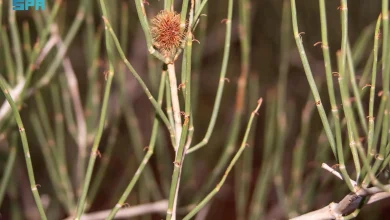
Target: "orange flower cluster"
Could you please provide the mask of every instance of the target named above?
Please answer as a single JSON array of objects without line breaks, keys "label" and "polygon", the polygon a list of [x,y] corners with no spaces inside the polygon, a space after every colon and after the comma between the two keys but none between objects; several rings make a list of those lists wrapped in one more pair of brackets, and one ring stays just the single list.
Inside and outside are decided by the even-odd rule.
[{"label": "orange flower cluster", "polygon": [[180,14],[172,11],[167,11],[163,10],[158,14],[151,20],[151,33],[153,41],[153,45],[165,56],[171,56],[181,44],[185,37],[185,31],[181,32],[180,25]]}]

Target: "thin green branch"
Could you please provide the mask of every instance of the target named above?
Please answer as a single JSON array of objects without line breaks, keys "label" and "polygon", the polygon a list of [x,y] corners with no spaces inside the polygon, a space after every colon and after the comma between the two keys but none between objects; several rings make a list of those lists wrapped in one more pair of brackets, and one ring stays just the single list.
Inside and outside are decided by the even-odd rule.
[{"label": "thin green branch", "polygon": [[[356,146],[359,145],[359,141],[355,139],[355,135],[359,135],[354,131],[358,130],[354,128],[355,120],[352,113],[351,103],[349,95],[349,91],[348,86],[346,82],[346,63],[347,59],[348,39],[348,9],[347,0],[341,0],[341,4],[340,8],[341,14],[342,38],[341,43],[341,52],[337,54],[339,59],[339,76],[338,78],[342,100],[344,113],[347,123],[348,136],[351,150],[355,167],[355,170],[357,174],[357,180],[359,180],[361,172],[360,164],[358,154],[356,150]],[[347,185],[353,193],[354,189],[350,184],[349,180],[346,180]]]},{"label": "thin green branch", "polygon": [[[104,93],[103,101],[101,109],[101,113],[97,130],[94,141],[92,146],[91,153],[87,168],[79,201],[77,208],[75,220],[79,220],[84,211],[85,204],[88,191],[97,155],[98,155],[98,149],[99,145],[102,135],[106,118],[107,110],[111,87],[114,75],[114,66],[113,45],[111,39],[112,38],[108,38],[109,34],[106,30],[105,37],[106,48],[109,60],[109,69],[106,73],[106,83]],[[104,1],[100,0],[101,8],[104,16],[107,16],[107,10]],[[111,32],[112,30],[111,26],[110,28]]]},{"label": "thin green branch", "polygon": [[23,80],[24,67],[23,66],[23,56],[21,46],[21,41],[16,21],[16,12],[13,8],[12,4],[9,4],[9,20],[12,38],[13,47],[13,51],[15,55],[16,63],[16,74],[17,82],[19,82]]},{"label": "thin green branch", "polygon": [[[225,82],[226,80],[226,75],[228,64],[230,51],[231,35],[231,28],[233,9],[233,0],[229,0],[228,6],[228,10],[227,19],[225,20],[226,26],[225,41],[223,58],[218,87],[216,97],[214,102],[213,109],[210,121],[205,135],[202,141],[190,149],[185,153],[189,154],[205,146],[208,142],[213,132],[220,106]],[[196,20],[196,14],[194,18]],[[203,1],[206,2],[207,0]]]},{"label": "thin green branch", "polygon": [[[136,172],[132,178],[126,189],[115,206],[111,211],[108,217],[107,216],[107,220],[110,220],[114,218],[116,214],[123,205],[137,182],[144,169],[153,153],[154,153],[154,149],[156,142],[157,134],[159,125],[159,121],[156,112],[155,120],[154,118],[151,138],[149,144],[147,153],[144,157]],[[158,101],[159,105],[161,105],[164,94],[165,81],[166,77],[166,71],[163,71],[161,75],[161,79],[159,89]]]},{"label": "thin green branch", "polygon": [[217,185],[214,190],[211,191],[194,209],[182,219],[185,220],[189,220],[206,205],[214,196],[218,192],[225,182],[228,175],[235,164],[245,149],[247,144],[246,142],[248,138],[251,128],[251,127],[254,117],[259,109],[262,103],[262,99],[259,99],[258,104],[255,110],[253,111],[249,120],[243,140],[239,149],[227,168],[221,180]]},{"label": "thin green branch", "polygon": [[157,58],[163,62],[167,64],[171,62],[171,58],[169,58],[165,57],[161,54],[153,47],[148,20],[145,9],[143,0],[135,0],[135,3],[137,12],[143,31],[144,32],[148,50],[150,54],[154,55]]},{"label": "thin green branch", "polygon": [[332,132],[323,106],[321,100],[317,87],[315,83],[311,69],[305,51],[301,38],[301,34],[298,29],[297,17],[296,6],[295,0],[291,0],[292,21],[293,25],[293,30],[294,36],[299,52],[303,66],[304,67],[306,76],[312,92],[314,97],[317,108],[328,139],[333,153],[336,157],[336,147],[334,137]]},{"label": "thin green branch", "polygon": [[[191,122],[190,123],[191,115],[191,76],[192,43],[193,35],[191,30],[188,30],[187,34],[187,38],[185,50],[185,60],[186,62],[184,68],[185,73],[183,74],[185,77],[185,81],[184,83],[186,88],[185,91],[185,105],[184,120],[182,129],[179,141],[179,145],[177,145],[177,150],[175,158],[171,184],[169,195],[169,199],[166,220],[176,219],[176,213],[179,190],[181,178],[182,169],[186,152],[186,143],[188,132]],[[190,27],[193,18],[194,8],[194,0],[191,0],[191,5],[189,23]]]},{"label": "thin green branch", "polygon": [[113,39],[115,45],[119,53],[121,58],[124,62],[126,66],[140,84],[145,93],[160,117],[168,129],[172,139],[174,136],[174,132],[170,123],[167,117],[160,107],[155,99],[152,95],[144,82],[127,59],[114,32],[111,27],[109,22],[104,16],[103,18],[105,23],[107,27],[107,30],[111,35]]},{"label": "thin green branch", "polygon": [[372,74],[371,81],[370,89],[369,110],[368,121],[369,125],[368,132],[368,151],[367,149],[368,160],[371,161],[373,155],[375,155],[376,151],[375,147],[373,146],[374,130],[375,119],[374,116],[374,107],[375,95],[376,83],[377,65],[378,59],[379,45],[379,41],[380,37],[379,34],[381,22],[381,16],[379,16],[377,22],[375,30],[374,42],[374,46],[373,51],[374,57],[372,71],[371,76]]},{"label": "thin green branch", "polygon": [[28,142],[24,126],[21,118],[19,112],[18,108],[5,85],[4,81],[0,78],[0,87],[8,102],[11,106],[14,117],[18,126],[22,142],[25,159],[26,161],[28,176],[30,183],[31,190],[41,218],[43,220],[47,220],[46,215],[43,208],[42,202],[40,198],[39,193],[37,188],[38,186],[35,181],[34,173],[29,149]]}]

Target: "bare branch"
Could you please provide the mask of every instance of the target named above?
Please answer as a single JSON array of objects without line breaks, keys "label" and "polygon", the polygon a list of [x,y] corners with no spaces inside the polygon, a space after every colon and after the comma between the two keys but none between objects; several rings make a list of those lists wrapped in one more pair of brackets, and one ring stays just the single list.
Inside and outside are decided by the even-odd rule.
[{"label": "bare branch", "polygon": [[[168,201],[166,200],[162,200],[160,201],[136,206],[127,208],[123,208],[116,213],[115,219],[125,219],[152,213],[161,213],[165,212],[168,206]],[[80,220],[101,220],[106,219],[111,211],[111,209],[107,210],[86,214],[81,216]],[[65,219],[64,220],[73,220],[73,216]]]},{"label": "bare branch", "polygon": [[[290,219],[293,220],[312,220],[310,219],[322,220],[339,219],[343,216],[351,213],[358,208],[359,204],[364,197],[369,196],[369,197],[365,205],[373,203],[390,197],[390,193],[383,191],[377,187],[372,187],[367,189],[362,188],[355,193],[351,193],[347,195],[338,203],[333,202],[326,206],[322,208],[297,217]],[[390,188],[390,185],[386,185],[385,188]]]}]

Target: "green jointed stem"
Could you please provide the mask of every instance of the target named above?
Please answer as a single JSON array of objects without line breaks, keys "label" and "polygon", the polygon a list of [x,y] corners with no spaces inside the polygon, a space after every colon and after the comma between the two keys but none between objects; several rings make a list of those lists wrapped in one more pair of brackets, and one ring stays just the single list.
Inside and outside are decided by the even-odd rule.
[{"label": "green jointed stem", "polygon": [[[382,7],[383,29],[383,49],[382,56],[383,56],[382,60],[383,60],[382,64],[383,72],[382,70],[383,81],[382,79],[384,95],[381,99],[387,100],[386,108],[385,112],[389,113],[390,109],[390,99],[389,101],[390,93],[389,89],[390,83],[390,66],[389,62],[387,62],[390,56],[389,39],[389,0],[382,0]],[[387,130],[390,125],[390,118],[389,116],[388,120],[383,122],[383,123],[387,123],[386,128],[384,124],[383,128]],[[388,133],[384,133],[384,136],[388,136],[388,141],[390,141],[390,131],[386,132]],[[383,137],[384,141],[387,137]]]},{"label": "green jointed stem", "polygon": [[390,64],[388,61],[388,57],[390,56],[389,49],[389,0],[382,0],[382,15],[383,25],[382,23],[383,29],[383,37],[382,58],[383,61],[382,66],[382,71],[383,89],[384,93],[383,97],[388,97],[389,95],[389,87],[390,81],[389,83],[390,77]]},{"label": "green jointed stem", "polygon": [[325,70],[327,84],[329,97],[331,106],[332,116],[334,122],[336,139],[336,153],[335,157],[339,164],[340,171],[346,184],[350,184],[350,178],[347,172],[345,164],[343,152],[342,137],[340,121],[339,110],[336,101],[333,79],[332,69],[329,51],[327,24],[326,12],[325,1],[323,0],[319,0],[320,10],[321,27],[322,43],[322,49],[324,58]]},{"label": "green jointed stem", "polygon": [[[47,146],[50,150],[50,154],[53,159],[54,163],[52,168],[57,170],[59,173],[59,178],[66,192],[67,199],[71,209],[73,209],[75,205],[74,202],[74,196],[73,192],[71,188],[71,183],[69,175],[67,171],[65,158],[63,158],[65,151],[64,146],[64,142],[58,144],[55,139],[55,138],[50,122],[49,115],[42,96],[40,92],[41,91],[37,91],[35,98],[37,104],[39,117],[42,122],[43,128],[44,133],[45,132],[46,136]],[[57,135],[62,136],[65,135],[58,126],[56,121],[56,133],[63,133]],[[56,119],[61,116],[57,115],[59,106],[55,107]],[[60,94],[56,94],[55,100],[58,100]],[[55,95],[56,92],[53,92],[50,94]]]},{"label": "green jointed stem", "polygon": [[[87,200],[86,211],[88,211],[95,199],[97,195],[99,189],[101,185],[106,174],[107,169],[110,162],[115,143],[118,136],[119,130],[119,122],[121,111],[119,107],[118,107],[114,114],[114,117],[111,122],[111,127],[108,138],[107,144],[105,148],[104,154],[102,156],[101,162],[89,191]],[[121,41],[125,48],[127,47],[128,37],[128,15],[127,13],[128,9],[128,5],[125,3],[123,3],[121,11],[121,16],[125,18],[121,20]],[[93,98],[97,100],[96,87],[97,81],[96,73],[95,69],[90,79],[91,84],[94,89],[90,89],[91,95],[88,109],[92,111],[94,104]],[[125,67],[123,63],[119,68],[117,80],[124,83],[126,82],[124,73],[125,71]],[[98,58],[99,46],[92,47],[94,56],[92,60],[92,65],[97,67]],[[119,103],[124,103],[124,95],[121,90],[119,98]],[[95,117],[92,117],[90,124],[91,131],[94,127],[93,124]],[[99,33],[97,36],[98,40],[99,43],[101,35]]]},{"label": "green jointed stem", "polygon": [[[227,19],[225,20],[226,26],[225,42],[224,49],[223,59],[222,64],[217,92],[210,121],[210,122],[205,135],[202,141],[191,148],[185,153],[189,154],[203,147],[207,144],[212,133],[214,129],[220,106],[223,92],[224,85],[226,80],[225,76],[226,76],[227,69],[229,58],[230,51],[231,35],[231,26],[233,10],[233,0],[229,0],[228,6],[228,10]],[[194,18],[196,20],[196,14]]]},{"label": "green jointed stem", "polygon": [[186,27],[186,17],[188,9],[188,6],[189,0],[183,0],[182,2],[182,6],[180,16],[180,26],[181,32],[185,32],[184,31]]},{"label": "green jointed stem", "polygon": [[194,16],[194,20],[195,22],[193,24],[194,26],[197,22],[196,21],[197,21],[203,10],[203,9],[208,2],[208,0],[203,0],[199,7],[198,9],[197,7],[197,9]]},{"label": "green jointed stem", "polygon": [[[377,179],[373,170],[368,161],[363,148],[362,147],[358,145],[357,148],[357,150],[360,156],[364,166],[367,172],[367,177],[375,187],[376,186],[385,192],[390,192],[390,189],[384,185],[380,183],[378,179]],[[366,187],[367,187],[367,185],[363,186]]]},{"label": "green jointed stem", "polygon": [[375,121],[374,116],[374,107],[375,95],[376,81],[377,65],[378,59],[379,45],[379,41],[380,37],[379,34],[381,22],[381,16],[379,16],[377,22],[375,31],[374,44],[373,52],[374,56],[373,63],[372,74],[370,89],[369,110],[368,121],[369,125],[368,132],[368,148],[367,152],[368,160],[371,161],[373,155],[375,155],[376,151],[375,146],[373,146],[374,130],[374,125]]},{"label": "green jointed stem", "polygon": [[59,174],[58,167],[55,163],[50,147],[43,131],[42,123],[38,120],[38,115],[34,112],[30,114],[30,120],[34,131],[40,145],[49,176],[49,178],[55,192],[57,198],[60,202],[65,208],[69,215],[74,210],[70,201],[66,196],[65,186],[62,181]]},{"label": "green jointed stem", "polygon": [[16,12],[13,8],[12,4],[9,4],[9,20],[11,32],[13,47],[13,51],[15,55],[16,61],[16,74],[17,82],[19,82],[24,79],[23,75],[24,71],[23,62],[23,56],[21,46],[21,42],[19,32],[16,21]]},{"label": "green jointed stem", "polygon": [[139,19],[144,33],[148,49],[150,54],[154,55],[157,58],[166,64],[170,62],[171,60],[170,58],[166,58],[160,54],[157,50],[155,50],[152,44],[152,40],[151,36],[150,31],[148,20],[145,9],[143,0],[135,0],[136,8]]},{"label": "green jointed stem", "polygon": [[[376,173],[380,166],[382,161],[387,157],[389,157],[388,152],[386,152],[386,145],[388,142],[389,123],[388,122],[389,118],[388,115],[389,108],[386,108],[384,112],[384,118],[382,124],[382,128],[381,143],[379,147],[379,154],[376,155],[376,156],[377,161],[375,162],[379,164],[374,164],[373,173]],[[375,166],[376,165],[378,166]]]},{"label": "green jointed stem", "polygon": [[[134,150],[136,162],[141,163],[144,157],[144,143],[140,126],[140,123],[135,112],[134,106],[131,105],[131,102],[127,101],[124,101],[122,106],[125,119],[129,136],[132,146],[134,146]],[[144,169],[142,178],[144,187],[148,189],[152,196],[154,200],[161,200],[162,196],[159,190],[158,184],[155,180],[157,179],[154,176],[152,168],[150,164],[146,164]],[[121,95],[125,97],[127,84],[126,86],[124,79],[119,82],[119,78],[118,76],[118,83],[121,84]],[[129,160],[125,166],[130,168],[134,161]],[[126,181],[123,185],[127,185],[127,179],[122,179]],[[129,170],[126,174],[131,172]],[[123,78],[121,73],[122,80]]]},{"label": "green jointed stem", "polygon": [[[349,91],[348,86],[346,82],[346,68],[348,40],[348,9],[347,0],[341,0],[341,5],[340,9],[341,13],[342,38],[341,43],[341,53],[339,59],[340,59],[339,66],[339,76],[338,78],[343,105],[344,112],[347,123],[347,127],[350,146],[354,162],[355,168],[357,174],[357,178],[359,181],[361,171],[359,159],[356,147],[359,144],[357,139],[355,139],[355,135],[357,135],[354,128],[354,118],[352,112],[351,103],[349,95]],[[348,180],[346,183],[351,191],[354,191],[353,186],[352,188]]]},{"label": "green jointed stem", "polygon": [[[108,217],[107,216],[107,220],[113,219],[119,210],[124,204],[129,195],[137,182],[143,170],[147,164],[150,158],[153,154],[157,136],[159,124],[159,121],[156,112],[155,120],[154,118],[151,138],[149,144],[147,153],[144,157],[136,172],[132,178],[124,193],[123,193],[121,197],[115,206],[111,211]],[[163,71],[161,77],[159,89],[158,101],[159,105],[161,105],[164,94],[165,81],[166,77],[166,71]]]},{"label": "green jointed stem", "polygon": [[369,80],[369,73],[373,70],[371,70],[373,62],[374,57],[374,53],[375,52],[371,51],[370,55],[364,67],[363,72],[359,80],[359,87],[362,88],[360,93],[361,93],[362,98],[365,94],[366,90],[363,88],[368,84]]},{"label": "green jointed stem", "polygon": [[365,113],[363,109],[362,100],[360,94],[360,90],[357,85],[357,83],[354,65],[353,63],[352,54],[349,43],[347,45],[347,61],[349,74],[349,78],[351,83],[354,97],[354,99],[357,109],[359,118],[365,134],[368,132],[366,118]]},{"label": "green jointed stem", "polygon": [[[207,17],[206,19],[202,19],[202,22],[200,22],[199,27],[195,32],[195,36],[197,36],[197,38],[201,43],[193,48],[193,59],[192,64],[193,62],[192,85],[192,101],[193,117],[197,116],[198,109],[199,93],[200,74],[202,67],[202,53],[204,49],[205,44],[202,42],[205,42],[207,25],[208,24]],[[206,6],[204,14],[205,13],[207,13],[207,8]],[[199,1],[201,0],[197,0],[196,2],[196,6]],[[196,11],[199,8],[197,7],[196,7]],[[198,22],[196,21],[196,19],[194,23]]]},{"label": "green jointed stem", "polygon": [[386,97],[382,97],[380,103],[378,111],[377,109],[377,114],[375,118],[375,121],[379,122],[375,124],[374,135],[373,139],[373,143],[372,146],[378,146],[379,140],[379,135],[380,135],[383,122],[384,113],[387,102],[387,98]]},{"label": "green jointed stem", "polygon": [[42,220],[46,220],[47,219],[42,204],[37,187],[37,185],[35,181],[33,168],[30,153],[26,134],[24,126],[19,113],[18,108],[5,85],[4,81],[0,78],[0,87],[8,102],[11,106],[14,117],[18,126],[22,142],[27,168],[28,178],[29,178],[31,190],[41,218]]},{"label": "green jointed stem", "polygon": [[291,0],[292,19],[294,36],[299,52],[305,71],[306,76],[308,81],[315,100],[318,111],[328,139],[332,150],[333,154],[336,155],[336,147],[334,137],[332,132],[323,106],[320,97],[317,87],[314,80],[313,76],[302,42],[301,35],[298,30],[297,16],[295,0]]},{"label": "green jointed stem", "polygon": [[10,48],[9,38],[8,37],[7,32],[8,32],[5,27],[0,27],[1,29],[0,38],[1,36],[1,45],[4,52],[5,70],[7,73],[7,79],[10,85],[14,85],[16,80],[15,71],[14,69],[15,65]]},{"label": "green jointed stem", "polygon": [[248,138],[251,128],[251,127],[254,117],[259,109],[261,105],[263,99],[259,99],[258,104],[256,108],[252,113],[248,123],[244,137],[239,149],[227,168],[221,180],[217,185],[214,190],[211,191],[194,209],[182,219],[185,220],[189,220],[206,205],[214,196],[220,189],[224,183],[228,175],[235,164],[245,149],[246,147],[246,142]]},{"label": "green jointed stem", "polygon": [[[190,126],[191,112],[191,69],[192,61],[191,63],[192,55],[192,42],[193,36],[191,30],[188,30],[185,51],[185,58],[186,62],[184,68],[185,73],[183,74],[186,78],[185,85],[186,86],[185,93],[185,109],[183,126],[180,137],[179,143],[175,157],[174,166],[171,183],[169,194],[168,208],[167,211],[166,220],[176,219],[176,215],[177,203],[179,191],[181,176],[182,168],[186,152],[186,143],[188,131]],[[190,27],[193,18],[194,8],[194,0],[191,0],[191,5],[189,23]]]},{"label": "green jointed stem", "polygon": [[[111,86],[113,80],[114,74],[114,68],[113,64],[114,62],[113,49],[113,45],[107,29],[106,31],[105,36],[105,43],[108,56],[109,60],[109,69],[106,73],[106,83],[104,93],[103,101],[101,109],[101,113],[98,127],[92,147],[91,152],[90,158],[88,164],[82,188],[81,194],[77,208],[75,220],[80,220],[82,213],[83,215],[87,195],[97,155],[98,155],[98,149],[104,128],[106,117]],[[107,10],[103,0],[100,0],[100,5],[104,16],[107,16]],[[111,26],[110,28],[111,32],[112,30]]]},{"label": "green jointed stem", "polygon": [[64,116],[62,110],[60,94],[58,84],[52,82],[51,87],[51,92],[54,109],[55,133],[56,149],[59,161],[59,165],[58,169],[64,184],[67,195],[70,203],[74,206],[75,197],[73,192],[72,187],[71,181],[69,175],[66,161],[67,161],[66,155],[65,140],[65,133]]},{"label": "green jointed stem", "polygon": [[258,174],[257,178],[255,181],[255,187],[253,192],[253,196],[251,201],[248,220],[264,219],[265,205],[262,201],[264,201],[266,196],[268,192],[267,188],[271,181],[269,181],[272,173],[273,160],[272,160],[275,156],[271,155],[274,144],[276,133],[276,100],[274,96],[273,92],[268,92],[266,99],[266,123],[265,121],[266,128],[263,149],[263,153],[261,169]]},{"label": "green jointed stem", "polygon": [[126,66],[140,84],[148,98],[157,112],[157,113],[160,117],[168,129],[172,137],[173,137],[174,132],[170,123],[167,117],[152,95],[144,82],[127,59],[121,47],[119,42],[108,21],[104,16],[103,18],[107,27],[107,30],[111,35],[113,39],[115,45],[119,53],[121,58],[124,62]]},{"label": "green jointed stem", "polygon": [[103,182],[108,166],[110,162],[112,153],[119,133],[118,123],[120,116],[119,114],[115,114],[115,117],[111,125],[112,127],[109,134],[107,144],[103,155],[102,156],[100,165],[97,170],[89,191],[88,196],[86,208],[87,212],[91,206],[93,202],[94,202],[100,187]]},{"label": "green jointed stem", "polygon": [[53,158],[55,158],[55,164],[57,164],[57,166],[59,162],[57,153],[55,148],[56,146],[56,142],[55,142],[53,130],[50,124],[49,114],[48,113],[47,108],[46,108],[44,99],[40,91],[37,91],[35,96],[34,96],[38,112],[39,117],[42,122],[43,127],[43,131],[44,131],[47,138],[48,146],[50,149]]},{"label": "green jointed stem", "polygon": [[[93,52],[89,54],[91,54],[92,61],[91,65],[88,70],[88,82],[87,99],[86,103],[85,112],[89,112],[91,114],[86,114],[87,125],[88,137],[92,137],[95,130],[96,124],[97,119],[99,116],[98,106],[100,106],[100,94],[101,86],[99,85],[98,78],[99,59],[100,45],[102,34],[101,27],[96,35],[93,39],[94,45]],[[88,143],[90,142],[90,138],[88,138]]]},{"label": "green jointed stem", "polygon": [[82,192],[77,208],[76,220],[79,220],[84,210],[84,207],[88,190],[90,183],[95,162],[98,154],[98,148],[103,131],[104,127],[105,120],[107,112],[108,102],[112,80],[114,75],[113,69],[111,66],[110,69],[107,74],[108,76],[105,88],[101,114],[99,122],[99,126],[92,146],[90,158],[88,165],[87,170],[82,189]]}]

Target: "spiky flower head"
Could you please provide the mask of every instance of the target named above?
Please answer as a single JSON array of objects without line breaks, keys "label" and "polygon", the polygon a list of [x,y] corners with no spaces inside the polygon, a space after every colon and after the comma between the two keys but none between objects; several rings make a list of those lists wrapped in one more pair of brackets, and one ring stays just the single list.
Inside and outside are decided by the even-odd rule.
[{"label": "spiky flower head", "polygon": [[163,10],[156,15],[151,21],[151,33],[154,47],[156,47],[163,55],[167,57],[172,55],[180,45],[183,41],[185,37],[184,31],[181,31],[180,24],[180,14],[173,11],[169,11]]}]

